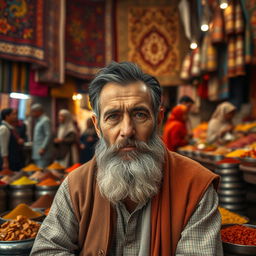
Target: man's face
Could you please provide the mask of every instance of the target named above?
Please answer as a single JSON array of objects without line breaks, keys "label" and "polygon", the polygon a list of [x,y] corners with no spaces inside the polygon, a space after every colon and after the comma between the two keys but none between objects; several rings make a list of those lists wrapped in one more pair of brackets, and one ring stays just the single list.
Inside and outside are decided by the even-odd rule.
[{"label": "man's face", "polygon": [[17,118],[17,110],[13,110],[10,114],[11,115],[6,116],[6,121],[11,124],[13,124],[13,125],[17,123],[18,119]]},{"label": "man's face", "polygon": [[[106,84],[103,88],[100,95],[100,115],[99,122],[94,115],[93,119],[98,135],[104,138],[108,145],[109,146],[121,143],[127,139],[147,142],[151,136],[154,130],[156,122],[153,111],[151,97],[148,87],[142,82],[137,82],[124,86],[113,83]],[[126,145],[120,148],[120,151],[125,152],[133,151],[135,149],[134,145]],[[160,116],[157,120],[160,121]]]}]

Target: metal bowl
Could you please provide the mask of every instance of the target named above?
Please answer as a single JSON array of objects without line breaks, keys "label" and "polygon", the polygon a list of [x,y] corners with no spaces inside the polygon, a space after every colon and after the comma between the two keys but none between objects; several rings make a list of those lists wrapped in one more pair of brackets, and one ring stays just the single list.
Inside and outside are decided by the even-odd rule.
[{"label": "metal bowl", "polygon": [[241,162],[244,163],[242,162],[246,163],[249,163],[256,164],[256,158],[246,157],[242,158],[240,158]]},{"label": "metal bowl", "polygon": [[[242,256],[249,255],[256,255],[256,246],[246,245],[242,245],[225,242],[221,242],[223,243],[223,247],[224,253],[231,253],[237,255],[244,255]],[[240,225],[255,228],[256,230],[256,226],[255,225],[247,224],[239,224]],[[222,229],[223,228],[225,228],[225,227],[237,225],[237,224],[226,224],[228,225],[223,225]]]},{"label": "metal bowl", "polygon": [[0,241],[0,255],[10,255],[14,256],[19,255],[19,256],[24,255],[29,255],[30,252],[32,248],[35,238],[31,238],[33,239],[28,239],[16,241]]},{"label": "metal bowl", "polygon": [[218,154],[211,154],[210,156],[209,154],[209,159],[213,161],[217,161],[215,162],[222,160],[224,157],[224,155]]}]

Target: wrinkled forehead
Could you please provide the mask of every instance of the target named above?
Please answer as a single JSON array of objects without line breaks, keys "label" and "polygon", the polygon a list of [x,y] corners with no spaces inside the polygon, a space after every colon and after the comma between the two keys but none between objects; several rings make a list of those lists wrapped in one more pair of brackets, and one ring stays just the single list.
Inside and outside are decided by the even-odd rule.
[{"label": "wrinkled forehead", "polygon": [[100,94],[99,103],[99,105],[101,109],[102,112],[104,108],[105,108],[111,105],[126,104],[144,104],[149,105],[152,109],[152,102],[150,90],[144,83],[139,81],[140,82],[129,83],[131,84],[122,85],[115,83],[107,83],[103,88]]}]

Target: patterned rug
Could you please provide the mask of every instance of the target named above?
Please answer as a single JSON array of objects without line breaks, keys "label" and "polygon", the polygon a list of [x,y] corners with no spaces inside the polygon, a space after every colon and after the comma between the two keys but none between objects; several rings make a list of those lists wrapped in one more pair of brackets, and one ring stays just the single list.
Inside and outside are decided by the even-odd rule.
[{"label": "patterned rug", "polygon": [[176,85],[181,83],[179,76],[181,60],[184,54],[184,41],[180,31],[182,31],[179,19],[179,13],[177,7],[177,3],[162,0],[154,1],[139,1],[132,0],[130,1],[117,1],[117,13],[116,17],[117,29],[117,37],[118,61],[123,61],[127,60],[135,62],[146,72],[157,77],[162,85]]},{"label": "patterned rug", "polygon": [[98,70],[98,69],[103,67],[113,59],[113,32],[112,34],[113,26],[113,11],[112,0],[67,0],[66,23],[66,71],[73,76],[84,79],[90,79]]},{"label": "patterned rug", "polygon": [[43,0],[48,2],[47,14],[47,18],[45,21],[45,29],[47,37],[46,47],[47,57],[47,61],[48,65],[47,68],[39,69],[36,74],[36,79],[38,82],[55,83],[59,84],[64,83],[64,66],[65,61],[64,54],[65,48],[64,50],[65,40],[65,5],[66,0],[59,0],[55,1],[49,0]]},{"label": "patterned rug", "polygon": [[0,0],[0,57],[17,61],[23,61],[32,63],[36,63],[42,66],[46,66],[47,64],[45,50],[45,45],[46,41],[43,23],[47,8],[47,1],[41,0],[22,0],[12,1]]}]

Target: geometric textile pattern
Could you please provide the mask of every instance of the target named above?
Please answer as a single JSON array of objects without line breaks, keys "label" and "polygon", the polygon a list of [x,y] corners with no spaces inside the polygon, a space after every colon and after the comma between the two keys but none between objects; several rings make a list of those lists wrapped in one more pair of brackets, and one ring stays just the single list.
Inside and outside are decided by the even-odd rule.
[{"label": "geometric textile pattern", "polygon": [[117,61],[131,61],[136,63],[146,72],[156,77],[162,86],[175,86],[183,83],[180,77],[181,64],[184,57],[189,48],[189,44],[188,40],[185,36],[178,7],[179,0],[128,0],[115,1],[116,40],[116,44]]},{"label": "geometric textile pattern", "polygon": [[114,27],[113,20],[113,11],[112,0],[67,0],[66,29],[66,71],[73,76],[84,79],[89,79],[101,68],[113,60],[113,43],[114,37],[112,31]]},{"label": "geometric textile pattern", "polygon": [[179,42],[178,23],[178,13],[171,7],[166,6],[164,7],[130,7],[128,13],[128,47],[129,45],[128,59],[139,64],[145,71],[155,76],[171,74],[175,73],[179,67],[179,55],[178,46]]},{"label": "geometric textile pattern", "polygon": [[24,61],[38,64],[46,67],[45,44],[46,40],[44,30],[44,18],[46,14],[47,6],[47,1],[41,0],[19,0],[15,1],[7,0],[0,0],[0,57],[18,61]]}]

